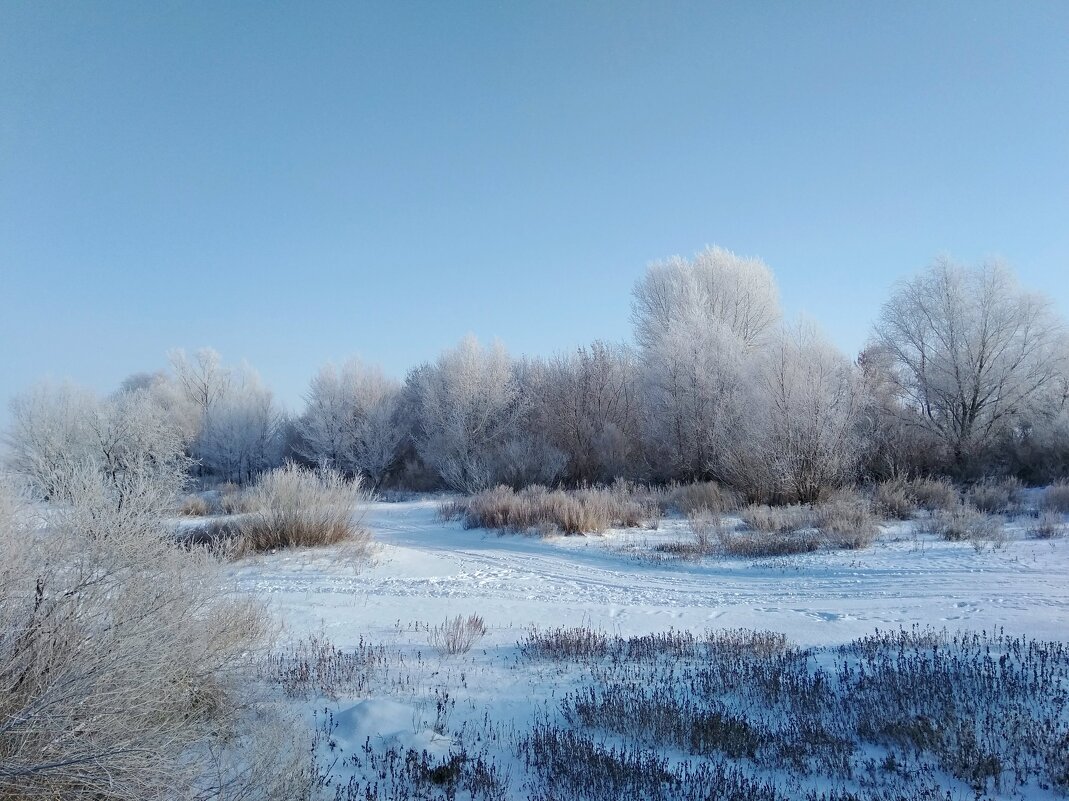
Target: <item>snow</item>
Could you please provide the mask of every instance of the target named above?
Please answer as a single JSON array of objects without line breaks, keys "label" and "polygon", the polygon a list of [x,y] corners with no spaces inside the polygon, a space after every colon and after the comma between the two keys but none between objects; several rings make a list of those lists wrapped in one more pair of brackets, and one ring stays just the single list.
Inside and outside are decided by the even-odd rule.
[{"label": "snow", "polygon": [[[747,628],[780,632],[800,646],[838,645],[879,630],[923,626],[991,632],[1003,626],[1008,634],[1055,640],[1069,639],[1069,540],[1030,540],[1027,519],[1009,522],[1010,541],[1001,549],[978,552],[968,543],[945,542],[920,532],[917,523],[887,524],[874,547],[858,551],[821,552],[764,560],[709,558],[696,562],[664,560],[655,546],[688,538],[686,520],[666,519],[655,529],[613,530],[602,536],[544,538],[461,528],[459,523],[438,521],[436,500],[372,504],[365,519],[377,544],[370,565],[343,547],[270,553],[236,563],[231,569],[240,590],[264,597],[279,621],[281,644],[318,636],[348,650],[362,641],[386,646],[391,656],[359,696],[317,696],[293,701],[312,728],[329,718],[330,765],[328,786],[337,788],[377,771],[367,754],[410,749],[441,760],[475,741],[512,780],[503,798],[526,799],[533,786],[515,746],[533,721],[557,714],[560,699],[585,678],[582,666],[521,660],[516,645],[532,627],[586,626],[623,637],[662,631]],[[433,648],[430,628],[452,616],[481,615],[489,631],[468,654],[444,655]],[[780,787],[799,796],[819,783],[804,784],[784,773]],[[992,798],[1050,798],[1032,786]],[[972,797],[958,781],[946,780],[958,797]]]},{"label": "snow", "polygon": [[446,755],[453,744],[452,739],[419,725],[420,711],[414,706],[386,699],[369,699],[342,710],[334,716],[337,726],[335,737],[348,752],[354,752],[369,739],[379,745],[397,745],[407,750],[425,751],[436,756]]},{"label": "snow", "polygon": [[665,519],[657,530],[612,531],[602,536],[541,538],[461,528],[459,524],[438,522],[435,501],[373,504],[366,519],[378,544],[372,565],[363,565],[339,548],[271,554],[240,564],[235,572],[241,588],[265,596],[283,623],[285,638],[319,631],[343,647],[417,620],[437,624],[450,615],[480,613],[491,629],[490,642],[511,645],[527,626],[585,625],[626,636],[673,628],[697,629],[747,627],[784,633],[801,645],[836,644],[881,629],[917,624],[991,631],[995,627],[1040,638],[1063,639],[1069,628],[1069,541],[1036,541],[1026,537],[1027,520],[1010,524],[1012,539],[1003,549],[977,553],[970,544],[912,535],[911,524],[889,525],[874,547],[859,551],[817,552],[775,560],[707,559],[699,563],[651,561],[652,545],[686,539],[686,521]]}]

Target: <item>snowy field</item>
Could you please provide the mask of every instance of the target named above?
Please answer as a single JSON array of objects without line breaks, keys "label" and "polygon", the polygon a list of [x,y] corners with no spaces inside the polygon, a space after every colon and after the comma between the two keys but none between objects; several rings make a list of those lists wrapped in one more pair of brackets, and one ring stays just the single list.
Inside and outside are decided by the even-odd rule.
[{"label": "snowy field", "polygon": [[701,562],[663,561],[653,552],[656,544],[688,539],[686,520],[666,518],[657,529],[616,530],[604,535],[542,538],[463,529],[459,523],[438,522],[436,501],[373,504],[365,521],[378,544],[371,567],[353,563],[342,549],[283,552],[245,563],[237,571],[243,587],[267,596],[290,638],[320,632],[341,646],[381,636],[415,621],[438,623],[449,615],[478,613],[491,628],[486,643],[512,644],[527,626],[587,626],[624,636],[678,628],[693,630],[745,627],[784,633],[800,645],[839,644],[879,629],[920,626],[990,630],[998,627],[1039,638],[1062,639],[1069,633],[1069,541],[1029,539],[1027,518],[1008,525],[1013,536],[1003,549],[977,553],[968,542],[945,542],[928,535],[913,535],[914,522],[884,526],[884,535],[872,548],[856,551],[823,551],[769,560],[707,559]]},{"label": "snowy field", "polygon": [[[582,798],[1057,798],[1066,790],[1055,786],[1062,756],[1069,777],[1069,743],[1050,743],[1030,768],[1018,750],[1036,731],[1007,723],[997,768],[952,767],[947,757],[925,756],[921,734],[885,734],[882,747],[862,744],[836,763],[820,748],[786,765],[784,754],[813,734],[783,728],[793,713],[775,704],[755,719],[776,736],[737,754],[718,740],[710,750],[671,744],[671,733],[642,738],[601,717],[609,730],[579,726],[578,698],[616,686],[674,688],[701,680],[710,645],[701,639],[710,630],[743,628],[781,633],[802,649],[797,675],[836,670],[838,647],[874,633],[919,627],[1069,640],[1069,540],[1031,540],[1026,519],[1009,522],[1010,540],[1002,549],[978,552],[968,543],[943,542],[904,523],[888,524],[873,548],[757,560],[709,558],[699,561],[666,560],[655,546],[688,539],[686,520],[666,519],[655,529],[613,530],[602,536],[538,538],[467,529],[437,520],[435,501],[372,504],[365,521],[377,542],[371,564],[357,564],[344,548],[281,552],[239,562],[233,569],[240,588],[267,598],[281,628],[279,676],[289,674],[288,696],[306,718],[323,796],[345,799],[430,798],[547,799]],[[575,627],[625,639],[673,629],[700,644],[632,640],[651,650],[635,664],[612,657],[544,658],[518,646],[532,631]],[[447,654],[435,646],[433,628],[454,615],[483,617],[488,630],[468,653]],[[1035,694],[1068,687],[1065,654],[1045,685],[1011,697],[996,713],[1013,718],[1041,703]],[[1045,723],[1051,736],[1066,731],[1067,701],[1060,691]],[[991,657],[991,642],[977,645],[969,659]],[[1035,669],[1033,662],[1020,663],[1019,675]],[[922,714],[903,708],[902,714],[920,721]],[[1009,645],[994,641],[995,657]],[[1009,758],[1023,761],[1011,771]]]}]

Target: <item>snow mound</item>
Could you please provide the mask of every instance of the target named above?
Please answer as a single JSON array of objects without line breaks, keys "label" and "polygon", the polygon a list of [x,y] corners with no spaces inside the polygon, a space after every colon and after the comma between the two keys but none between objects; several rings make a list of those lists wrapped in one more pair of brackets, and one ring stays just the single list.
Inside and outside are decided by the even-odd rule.
[{"label": "snow mound", "polygon": [[376,745],[398,746],[405,750],[426,751],[431,755],[440,756],[446,755],[453,744],[452,738],[422,727],[422,718],[415,707],[386,699],[368,699],[343,710],[334,717],[337,727],[334,737],[347,745],[347,750],[355,751],[369,739]]}]

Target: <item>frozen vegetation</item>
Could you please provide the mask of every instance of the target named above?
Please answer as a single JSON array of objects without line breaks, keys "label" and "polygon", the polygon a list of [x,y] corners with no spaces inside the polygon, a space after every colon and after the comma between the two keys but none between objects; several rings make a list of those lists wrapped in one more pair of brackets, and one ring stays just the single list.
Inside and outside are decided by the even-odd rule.
[{"label": "frozen vegetation", "polygon": [[[268,676],[305,713],[312,751],[312,781],[331,798],[873,798],[1055,798],[1064,796],[1069,762],[1069,652],[1061,642],[1069,624],[1065,541],[1035,539],[1029,514],[1004,523],[1005,542],[981,549],[931,533],[930,518],[880,524],[880,538],[866,550],[823,549],[786,557],[752,558],[714,552],[694,559],[666,556],[666,545],[691,541],[692,525],[675,514],[653,528],[612,528],[597,536],[502,534],[441,521],[436,501],[373,504],[368,520],[378,546],[371,564],[360,569],[331,551],[279,552],[231,567],[240,587],[267,598],[285,632]],[[477,619],[463,649],[442,646],[445,626],[462,632],[471,616]],[[743,529],[742,519],[728,515],[726,524]]]},{"label": "frozen vegetation", "polygon": [[652,265],[633,291],[634,346],[599,342],[550,359],[518,358],[469,338],[396,381],[359,360],[320,369],[299,415],[285,415],[250,366],[228,367],[214,351],[172,352],[168,370],[132,376],[105,397],[70,385],[39,385],[14,399],[0,492],[0,799],[533,799],[825,799],[829,801],[1063,797],[1069,793],[1069,539],[1069,349],[1062,321],[1043,298],[1023,290],[1000,263],[967,268],[943,260],[895,289],[858,359],[839,353],[810,322],[783,323],[773,273],[760,261],[714,248]]}]

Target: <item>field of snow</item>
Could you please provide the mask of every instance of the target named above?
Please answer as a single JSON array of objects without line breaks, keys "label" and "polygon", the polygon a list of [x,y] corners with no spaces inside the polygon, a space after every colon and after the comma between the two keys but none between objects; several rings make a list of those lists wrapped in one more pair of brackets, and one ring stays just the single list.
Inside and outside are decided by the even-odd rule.
[{"label": "field of snow", "polygon": [[912,535],[909,523],[884,526],[884,536],[871,548],[858,551],[819,552],[783,558],[755,560],[721,559],[658,562],[650,558],[654,544],[686,539],[686,520],[666,519],[656,529],[614,530],[603,536],[540,538],[464,529],[457,523],[438,522],[435,501],[372,504],[366,519],[378,546],[371,566],[356,564],[340,549],[280,552],[244,564],[236,570],[242,587],[266,595],[291,638],[318,631],[343,647],[362,637],[372,639],[415,621],[437,623],[450,615],[480,613],[491,629],[487,642],[510,644],[529,626],[584,625],[627,636],[678,627],[693,630],[743,627],[782,632],[801,645],[837,644],[879,629],[929,625],[939,628],[989,630],[998,627],[1039,638],[1062,639],[1069,631],[1069,541],[1028,539],[1027,520],[1009,526],[1014,538],[1002,549],[978,553],[968,544]]},{"label": "field of snow", "polygon": [[[561,725],[561,705],[568,693],[623,678],[589,662],[527,659],[517,645],[533,629],[584,627],[625,638],[673,629],[700,637],[710,629],[749,629],[777,632],[810,651],[810,667],[833,664],[833,648],[880,631],[929,627],[956,631],[997,632],[1045,640],[1069,640],[1069,540],[1031,540],[1026,519],[1008,523],[1012,538],[1002,549],[978,552],[968,543],[942,542],[906,523],[888,525],[872,548],[757,560],[710,558],[699,561],[664,560],[654,546],[687,538],[687,522],[668,518],[655,529],[613,530],[602,536],[541,538],[474,530],[437,520],[435,501],[372,504],[365,519],[377,542],[371,564],[359,563],[343,548],[278,552],[237,563],[231,568],[240,588],[265,597],[279,621],[283,664],[302,676],[290,696],[308,722],[322,792],[329,798],[690,798],[708,782],[735,789],[721,797],[778,799],[878,786],[882,798],[1060,798],[1034,771],[1014,780],[996,770],[991,780],[948,778],[943,766],[921,761],[902,771],[881,751],[847,780],[814,770],[774,770],[759,760],[702,760],[667,746],[612,757],[638,775],[666,771],[657,787],[611,784],[590,790],[580,783],[548,788],[547,775],[562,775],[559,741],[530,739],[535,727]],[[433,645],[433,628],[454,615],[483,617],[489,629],[469,653],[445,655]],[[654,660],[627,681],[681,681],[690,673]],[[734,771],[741,763],[744,778],[717,778],[701,770]],[[1052,719],[1064,731],[1066,703],[1062,697]],[[583,763],[582,742],[568,740],[566,750]],[[661,768],[642,759],[667,759]],[[625,746],[611,736],[598,742]],[[1069,738],[1064,746],[1069,776]]]}]

